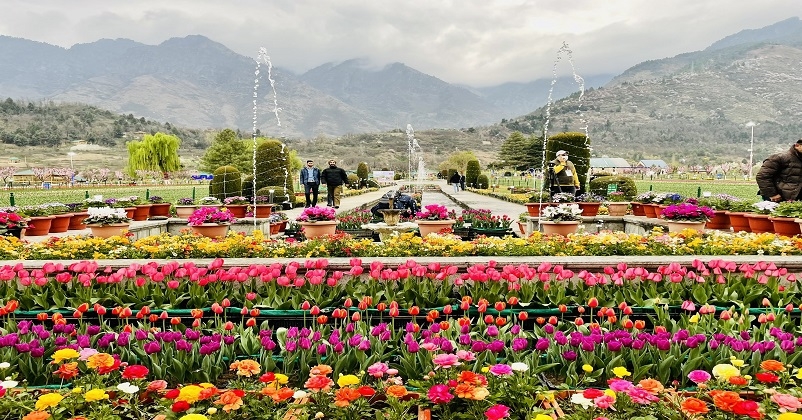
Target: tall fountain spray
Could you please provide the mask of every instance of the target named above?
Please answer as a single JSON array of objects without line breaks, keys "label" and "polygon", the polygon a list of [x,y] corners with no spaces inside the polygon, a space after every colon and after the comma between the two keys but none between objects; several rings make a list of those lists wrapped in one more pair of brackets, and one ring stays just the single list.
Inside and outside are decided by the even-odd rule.
[{"label": "tall fountain spray", "polygon": [[[256,67],[254,73],[253,105],[252,109],[253,113],[252,122],[252,135],[253,149],[252,158],[253,178],[252,182],[253,194],[252,198],[254,207],[256,207],[256,188],[258,175],[256,171],[257,165],[256,159],[257,145],[257,126],[258,108],[257,103],[260,80],[261,66],[263,62],[267,67],[267,78],[270,84],[273,95],[273,107],[272,111],[276,117],[278,127],[281,126],[279,115],[280,108],[278,107],[277,94],[275,87],[275,81],[272,76],[272,63],[266,50],[263,46],[259,51],[256,60]],[[284,188],[286,193],[287,174],[285,169],[285,177]],[[255,215],[254,214],[254,228],[257,224]],[[284,147],[282,144],[282,153],[284,153]]]},{"label": "tall fountain spray", "polygon": [[418,161],[417,178],[418,182],[424,182],[426,179],[425,163],[424,162],[423,156],[418,156]]}]

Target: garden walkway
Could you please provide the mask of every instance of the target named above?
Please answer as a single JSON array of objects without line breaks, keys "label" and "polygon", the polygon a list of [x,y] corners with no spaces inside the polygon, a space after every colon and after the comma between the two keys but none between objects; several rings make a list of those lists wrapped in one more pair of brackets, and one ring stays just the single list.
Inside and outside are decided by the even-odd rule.
[{"label": "garden walkway", "polygon": [[[463,208],[488,209],[496,215],[506,215],[516,221],[519,214],[526,211],[526,206],[478,194],[468,191],[453,192],[453,188],[444,180],[433,180],[424,183],[428,185],[434,184],[441,187],[442,192],[436,191],[428,191],[423,194],[423,206],[430,204],[439,204],[444,205],[450,210],[454,210],[459,214]],[[373,192],[355,196],[345,197],[341,200],[341,204],[338,213],[355,209],[379,199],[387,191],[398,188],[397,186],[388,186]],[[89,228],[82,230],[73,230],[63,233],[55,233],[43,236],[25,237],[28,242],[43,242],[52,237],[62,237],[78,235],[88,235],[92,233]],[[300,207],[285,211],[291,221],[301,214],[304,207]],[[131,222],[131,227],[137,227],[160,222],[143,221],[139,222]],[[325,201],[325,194],[321,194],[318,201]],[[513,229],[518,232],[517,223],[513,223]]]}]

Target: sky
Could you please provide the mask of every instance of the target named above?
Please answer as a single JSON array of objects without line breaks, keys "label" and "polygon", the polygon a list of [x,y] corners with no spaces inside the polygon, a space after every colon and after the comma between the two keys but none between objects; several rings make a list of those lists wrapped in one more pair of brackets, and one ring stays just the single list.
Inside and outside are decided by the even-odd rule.
[{"label": "sky", "polygon": [[[510,82],[524,82],[572,73],[571,62],[577,75],[617,74],[640,62],[701,50],[720,39],[746,29],[756,29],[802,14],[800,0],[570,0],[395,0],[135,0],[0,0],[0,34],[66,47],[105,38],[126,38],[153,46],[173,37],[201,34],[245,56],[256,57],[261,46],[267,50],[273,65],[299,74],[325,63],[360,58],[378,66],[397,61],[450,83],[481,87]],[[557,54],[565,42],[571,53]]]}]

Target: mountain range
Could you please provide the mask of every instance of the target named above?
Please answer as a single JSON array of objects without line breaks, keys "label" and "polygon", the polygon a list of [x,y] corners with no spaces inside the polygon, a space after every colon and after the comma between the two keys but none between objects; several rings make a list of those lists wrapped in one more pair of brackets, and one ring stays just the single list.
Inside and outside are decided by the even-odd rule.
[{"label": "mountain range", "polygon": [[[0,36],[0,96],[16,99],[87,103],[115,112],[197,128],[215,128],[232,127],[248,130],[253,126],[254,59],[236,54],[225,46],[199,35],[173,38],[158,45],[147,45],[126,39],[106,39],[65,48],[24,39]],[[551,81],[540,80],[529,83],[513,83],[478,89],[454,85],[399,63],[392,63],[378,70],[368,67],[364,60],[352,59],[338,63],[326,63],[299,75],[277,66],[270,75],[275,82],[279,129],[274,113],[273,96],[263,62],[261,68],[257,122],[257,128],[274,136],[295,137],[335,136],[351,133],[386,131],[413,123],[418,128],[457,128],[491,124],[507,117],[524,114],[544,104]],[[554,92],[555,97],[567,96],[576,87],[563,82]],[[599,86],[610,80],[614,75],[597,75],[587,81]]]},{"label": "mountain range", "polygon": [[[404,128],[409,122],[420,135],[430,129],[428,149],[440,151],[480,149],[493,153],[513,130],[537,136],[556,132],[587,130],[595,156],[607,155],[632,159],[659,158],[672,162],[705,163],[715,161],[747,161],[751,133],[744,125],[750,121],[755,123],[754,153],[757,161],[769,153],[784,149],[802,134],[802,21],[796,16],[763,28],[747,30],[724,37],[703,50],[637,64],[618,75],[585,75],[586,91],[580,96],[572,77],[555,81],[552,107],[544,107],[552,80],[540,80],[481,88],[450,84],[397,62],[376,70],[360,58],[324,64],[299,75],[278,67],[273,68],[281,124],[277,126],[265,65],[261,65],[257,126],[264,134],[296,140],[324,139],[347,156],[350,140],[361,133],[383,133],[397,140],[392,149],[405,151]],[[68,49],[29,40],[0,36],[0,97],[87,103],[115,112],[197,128],[239,128],[246,132],[253,126],[254,60],[200,35],[170,39],[156,46],[123,39],[78,44]]]}]

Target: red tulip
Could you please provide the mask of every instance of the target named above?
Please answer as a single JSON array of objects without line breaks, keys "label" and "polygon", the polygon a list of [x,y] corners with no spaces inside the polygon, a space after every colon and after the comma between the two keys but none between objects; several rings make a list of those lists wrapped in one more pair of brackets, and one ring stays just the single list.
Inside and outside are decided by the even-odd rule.
[{"label": "red tulip", "polygon": [[398,307],[391,307],[389,311],[389,316],[394,318],[395,317],[399,316],[399,311]]},{"label": "red tulip", "polygon": [[494,320],[494,318],[492,315],[488,314],[489,315],[485,315],[484,320],[485,323],[488,324],[493,324]]},{"label": "red tulip", "polygon": [[636,320],[634,323],[634,327],[639,330],[643,330],[645,328],[646,324],[644,320]]},{"label": "red tulip", "polygon": [[561,304],[557,306],[559,307],[558,308],[559,312],[564,313],[568,312],[567,311],[567,306],[565,304]]},{"label": "red tulip", "polygon": [[353,306],[352,300],[350,297],[346,299],[343,305],[346,308],[351,308],[349,307]]},{"label": "red tulip", "polygon": [[317,317],[317,321],[319,324],[323,324],[327,323],[328,319],[329,318],[325,315],[321,315]]},{"label": "red tulip", "polygon": [[361,320],[361,313],[359,312],[354,312],[351,317],[352,322],[357,322]]},{"label": "red tulip", "polygon": [[191,316],[196,319],[198,319],[202,317],[203,315],[203,311],[199,309],[192,309],[190,312]]},{"label": "red tulip", "polygon": [[234,328],[234,324],[230,321],[227,321],[224,325],[224,329],[227,331],[229,331],[233,329]]},{"label": "red tulip", "polygon": [[231,303],[229,299],[228,298],[224,298],[221,303],[221,305],[223,308],[227,308],[231,306]]},{"label": "red tulip", "polygon": [[494,309],[499,312],[503,311],[505,309],[506,305],[506,303],[501,301],[499,301],[494,304]]},{"label": "red tulip", "polygon": [[515,296],[511,296],[507,299],[507,303],[511,306],[515,306],[518,305],[519,301],[519,298]]},{"label": "red tulip", "polygon": [[576,324],[574,325],[580,326],[584,324],[584,322],[582,318],[581,317],[577,317],[574,322]]},{"label": "red tulip", "polygon": [[302,304],[301,306],[301,310],[306,311],[310,310],[311,306],[310,302],[305,300]]},{"label": "red tulip", "polygon": [[158,316],[156,314],[153,314],[149,315],[149,321],[152,323],[157,321],[158,320]]},{"label": "red tulip", "polygon": [[550,316],[548,320],[548,323],[552,325],[557,325],[558,321],[558,320],[556,316]]},{"label": "red tulip", "polygon": [[246,322],[246,327],[255,327],[256,325],[256,319],[254,318],[249,318]]},{"label": "red tulip", "polygon": [[75,311],[74,311],[72,316],[77,319],[82,317],[82,312],[81,312],[77,310]]},{"label": "red tulip", "polygon": [[[76,309],[80,312],[83,313],[87,312],[89,309],[89,304],[85,302],[85,303],[80,304]],[[9,312],[13,312],[13,310],[9,310]],[[5,306],[8,307],[8,304]]]},{"label": "red tulip", "polygon": [[415,316],[419,315],[420,311],[419,307],[417,306],[413,306],[409,308],[408,313],[413,316]]},{"label": "red tulip", "polygon": [[449,329],[451,324],[447,321],[441,321],[439,324],[440,329],[443,331],[445,331]]},{"label": "red tulip", "polygon": [[46,321],[49,317],[47,313],[41,312],[36,316],[39,321]]},{"label": "red tulip", "polygon": [[379,312],[384,312],[386,309],[387,304],[383,302],[379,302],[376,307]]},{"label": "red tulip", "polygon": [[311,307],[310,313],[312,316],[316,316],[320,314],[320,308],[316,305],[315,305]]},{"label": "red tulip", "polygon": [[192,324],[193,329],[194,328],[196,328],[200,327],[201,323],[200,324],[200,319],[195,319]]},{"label": "red tulip", "polygon": [[181,318],[179,317],[172,317],[170,321],[171,325],[177,325],[181,323]]},{"label": "red tulip", "polygon": [[507,318],[502,316],[498,316],[495,320],[495,324],[498,326],[502,326],[506,324],[507,322]]},{"label": "red tulip", "polygon": [[634,327],[634,323],[633,321],[629,319],[626,319],[622,321],[622,326],[626,329],[631,329]]},{"label": "red tulip", "polygon": [[595,309],[595,308],[599,306],[599,302],[597,298],[593,297],[591,298],[590,298],[588,302],[588,306]]},{"label": "red tulip", "polygon": [[453,310],[453,308],[451,305],[447,305],[443,307],[443,312],[445,315],[449,315],[452,314]]},{"label": "red tulip", "polygon": [[518,315],[518,319],[521,321],[526,321],[528,318],[528,313],[526,312],[519,312]]}]

